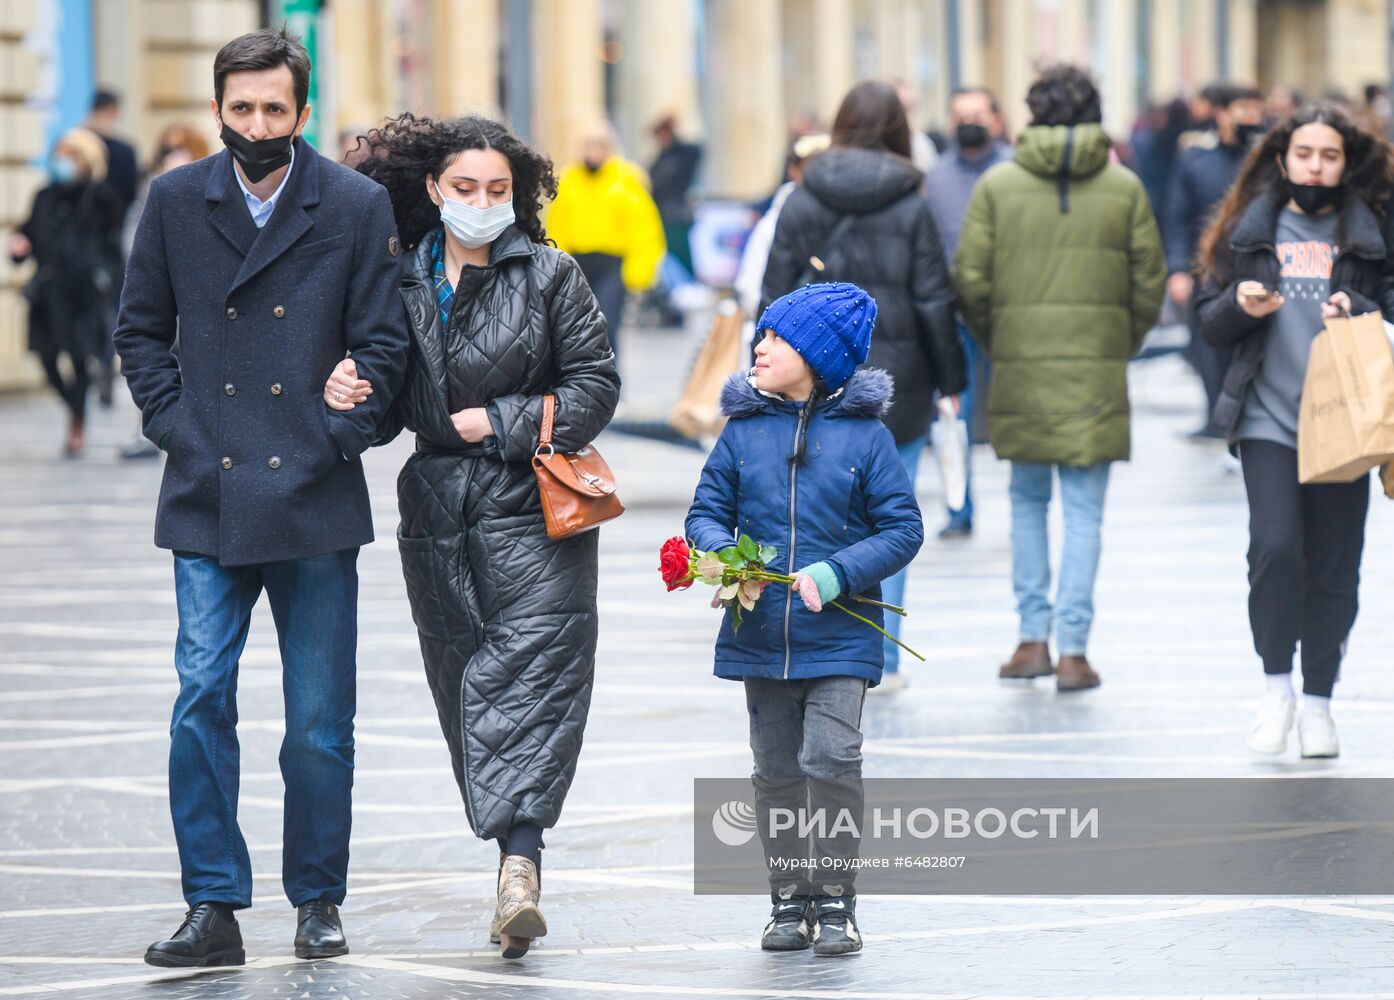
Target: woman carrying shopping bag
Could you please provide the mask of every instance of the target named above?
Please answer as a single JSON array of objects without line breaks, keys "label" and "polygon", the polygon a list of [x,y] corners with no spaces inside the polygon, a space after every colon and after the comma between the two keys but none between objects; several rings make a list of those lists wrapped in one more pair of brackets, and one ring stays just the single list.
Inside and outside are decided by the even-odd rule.
[{"label": "woman carrying shopping bag", "polygon": [[[1335,106],[1308,107],[1275,127],[1251,153],[1200,245],[1201,285],[1197,300],[1200,334],[1215,346],[1236,348],[1211,423],[1239,453],[1250,507],[1249,612],[1255,647],[1266,675],[1266,692],[1247,742],[1252,751],[1282,754],[1295,718],[1302,757],[1336,757],[1340,750],[1329,704],[1345,644],[1357,613],[1357,590],[1369,491],[1368,474],[1348,483],[1301,485],[1298,476],[1297,427],[1309,351],[1326,318],[1379,311],[1394,317],[1394,290],[1380,288],[1388,251],[1381,232],[1394,164],[1387,144],[1361,130]],[[1304,699],[1298,713],[1291,680],[1294,651],[1300,641]]]}]

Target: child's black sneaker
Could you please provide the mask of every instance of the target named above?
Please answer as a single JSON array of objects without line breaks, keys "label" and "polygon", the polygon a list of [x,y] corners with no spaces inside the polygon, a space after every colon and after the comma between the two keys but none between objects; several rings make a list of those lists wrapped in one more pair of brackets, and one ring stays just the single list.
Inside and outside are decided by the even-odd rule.
[{"label": "child's black sneaker", "polygon": [[816,921],[813,932],[813,949],[817,956],[835,956],[855,953],[862,949],[862,940],[855,919],[855,897],[817,896],[814,901]]},{"label": "child's black sneaker", "polygon": [[794,896],[790,898],[777,900],[773,906],[770,920],[762,935],[761,944],[762,950],[779,951],[795,951],[807,949],[812,942],[815,913],[812,899],[807,896]]}]

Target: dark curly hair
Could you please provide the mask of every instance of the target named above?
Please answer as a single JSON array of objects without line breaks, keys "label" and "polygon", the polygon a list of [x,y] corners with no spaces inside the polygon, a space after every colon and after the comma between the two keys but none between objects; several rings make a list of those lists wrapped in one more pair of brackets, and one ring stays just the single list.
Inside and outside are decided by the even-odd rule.
[{"label": "dark curly hair", "polygon": [[1025,101],[1031,114],[1031,126],[1077,125],[1102,122],[1101,100],[1098,90],[1089,74],[1078,67],[1067,64],[1057,64],[1043,69],[1028,90]]},{"label": "dark curly hair", "polygon": [[355,169],[384,186],[390,195],[400,239],[409,250],[440,225],[440,211],[427,194],[426,177],[436,178],[458,154],[467,150],[494,149],[507,158],[511,168],[515,225],[535,243],[548,243],[540,217],[545,201],[556,197],[557,183],[551,160],[530,147],[500,122],[474,115],[442,119],[420,117],[408,112],[389,120],[359,139],[349,156],[362,155]]},{"label": "dark curly hair", "polygon": [[1234,183],[1214,214],[1200,241],[1199,254],[1200,269],[1218,284],[1227,284],[1233,277],[1231,237],[1245,210],[1258,198],[1281,189],[1285,182],[1279,163],[1286,155],[1295,131],[1302,126],[1315,123],[1329,126],[1341,135],[1346,165],[1341,180],[1346,192],[1365,201],[1381,220],[1385,218],[1391,183],[1394,178],[1394,157],[1387,142],[1363,130],[1336,105],[1323,103],[1307,106],[1277,125],[1249,152]]}]

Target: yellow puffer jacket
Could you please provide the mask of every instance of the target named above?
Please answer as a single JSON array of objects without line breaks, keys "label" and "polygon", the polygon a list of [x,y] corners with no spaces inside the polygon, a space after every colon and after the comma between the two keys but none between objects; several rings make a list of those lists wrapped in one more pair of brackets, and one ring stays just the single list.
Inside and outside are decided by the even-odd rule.
[{"label": "yellow puffer jacket", "polygon": [[558,194],[547,215],[545,225],[548,236],[556,241],[558,248],[570,254],[603,253],[623,258],[622,277],[627,288],[637,293],[654,285],[666,244],[659,214],[640,169],[618,157],[611,157],[594,174],[580,163],[562,171],[558,184]]}]

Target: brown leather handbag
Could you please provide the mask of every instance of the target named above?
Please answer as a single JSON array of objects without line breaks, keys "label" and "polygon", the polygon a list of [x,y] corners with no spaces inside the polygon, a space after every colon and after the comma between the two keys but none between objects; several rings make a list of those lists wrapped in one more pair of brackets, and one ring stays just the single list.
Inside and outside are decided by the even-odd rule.
[{"label": "brown leather handbag", "polygon": [[625,510],[615,491],[615,478],[609,466],[594,447],[589,445],[574,453],[558,453],[552,445],[556,400],[554,395],[548,394],[544,398],[539,444],[532,459],[548,535],[552,540],[563,540],[593,529],[621,515]]}]

